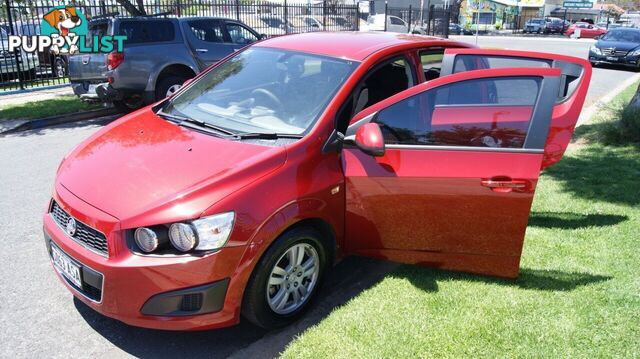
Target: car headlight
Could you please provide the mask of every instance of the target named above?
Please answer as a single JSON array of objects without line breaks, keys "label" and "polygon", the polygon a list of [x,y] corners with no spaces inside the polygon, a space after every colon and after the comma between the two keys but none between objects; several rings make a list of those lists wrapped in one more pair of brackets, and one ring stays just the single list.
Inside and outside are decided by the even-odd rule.
[{"label": "car headlight", "polygon": [[633,56],[640,56],[640,48],[638,48],[634,50],[628,55]]},{"label": "car headlight", "polygon": [[169,238],[173,246],[178,250],[182,252],[187,252],[193,250],[213,250],[221,248],[225,245],[232,231],[235,217],[234,211],[205,217],[186,223],[175,223],[170,226],[169,231]]},{"label": "car headlight", "polygon": [[157,249],[159,245],[159,241],[157,233],[151,229],[144,227],[135,229],[134,236],[135,241],[138,246],[143,252],[148,253],[152,252]]},{"label": "car headlight", "polygon": [[602,53],[600,49],[594,45],[593,44],[590,48],[590,51],[598,55],[602,55]]}]

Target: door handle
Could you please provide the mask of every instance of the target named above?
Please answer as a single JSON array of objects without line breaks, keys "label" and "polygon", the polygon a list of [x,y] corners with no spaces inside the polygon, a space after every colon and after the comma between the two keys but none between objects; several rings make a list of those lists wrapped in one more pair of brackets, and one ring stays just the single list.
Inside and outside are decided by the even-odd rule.
[{"label": "door handle", "polygon": [[494,179],[482,180],[481,183],[482,186],[490,188],[492,191],[502,193],[508,193],[513,191],[513,189],[523,189],[527,187],[527,181],[523,180],[501,179]]},{"label": "door handle", "polygon": [[195,49],[195,51],[200,53],[204,53],[208,52],[208,49],[198,48],[199,49]]}]

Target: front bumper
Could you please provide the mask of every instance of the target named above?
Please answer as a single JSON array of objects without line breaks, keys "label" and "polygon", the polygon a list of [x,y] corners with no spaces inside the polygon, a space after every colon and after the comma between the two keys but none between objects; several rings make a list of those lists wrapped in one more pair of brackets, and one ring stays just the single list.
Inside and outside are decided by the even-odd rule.
[{"label": "front bumper", "polygon": [[595,53],[590,51],[589,56],[589,61],[593,63],[600,64],[606,64],[623,66],[628,67],[636,68],[640,67],[640,56],[608,56],[595,54]]},{"label": "front bumper", "polygon": [[201,257],[185,255],[151,257],[133,254],[127,247],[125,237],[120,235],[117,220],[83,202],[59,185],[58,194],[53,197],[61,207],[79,221],[95,227],[107,234],[109,256],[105,257],[81,245],[67,235],[48,213],[44,215],[44,234],[49,252],[51,243],[82,266],[82,289],[75,286],[58,271],[54,270],[60,279],[75,296],[93,309],[102,314],[134,326],[168,330],[194,330],[216,328],[238,324],[243,284],[233,278],[246,247],[230,247]]}]

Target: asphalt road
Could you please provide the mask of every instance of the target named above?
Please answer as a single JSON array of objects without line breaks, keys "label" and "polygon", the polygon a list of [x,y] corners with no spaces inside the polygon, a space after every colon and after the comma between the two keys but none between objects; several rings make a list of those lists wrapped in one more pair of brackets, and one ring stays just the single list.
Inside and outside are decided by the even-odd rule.
[{"label": "asphalt road", "polygon": [[[224,357],[234,354],[238,357],[271,357],[282,351],[293,337],[324,318],[333,309],[382,279],[387,271],[393,268],[394,264],[359,258],[350,258],[339,264],[316,306],[298,323],[279,331],[266,332],[245,323],[233,328],[195,333],[176,333],[134,328],[99,315],[77,300],[58,281],[49,263],[42,238],[41,217],[51,192],[55,171],[62,157],[79,142],[94,132],[109,119],[95,121],[21,133],[0,139],[0,238],[3,244],[0,254],[0,357],[177,357],[181,356]],[[517,40],[505,38],[480,38],[481,46],[504,47],[562,53],[584,57],[590,42],[569,40]],[[596,69],[587,101],[591,103],[633,74],[626,71],[603,69]],[[464,37],[463,40],[473,41],[474,37]]]}]

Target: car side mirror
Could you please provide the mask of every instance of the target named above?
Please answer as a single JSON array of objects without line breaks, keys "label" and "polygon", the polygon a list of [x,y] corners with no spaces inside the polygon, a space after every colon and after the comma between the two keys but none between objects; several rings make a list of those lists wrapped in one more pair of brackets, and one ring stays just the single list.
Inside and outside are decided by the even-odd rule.
[{"label": "car side mirror", "polygon": [[358,128],[353,138],[345,138],[346,141],[354,143],[361,151],[369,155],[378,157],[379,156],[383,156],[385,152],[385,145],[383,135],[379,125],[376,123],[369,123],[365,124]]},{"label": "car side mirror", "polygon": [[267,38],[268,37],[267,34],[260,34],[259,36],[259,40],[263,40]]}]

